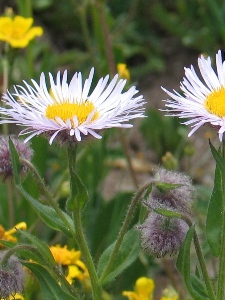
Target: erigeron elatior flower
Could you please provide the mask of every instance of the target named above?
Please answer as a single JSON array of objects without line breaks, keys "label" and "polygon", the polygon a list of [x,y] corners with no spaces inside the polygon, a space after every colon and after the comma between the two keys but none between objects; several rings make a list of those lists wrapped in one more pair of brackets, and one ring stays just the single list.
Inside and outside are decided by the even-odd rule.
[{"label": "erigeron elatior flower", "polygon": [[45,74],[41,73],[39,85],[36,81],[32,80],[33,86],[25,82],[25,87],[19,86],[15,86],[15,94],[8,93],[3,95],[4,107],[0,108],[0,112],[2,115],[0,123],[15,123],[18,125],[28,127],[19,134],[29,134],[25,141],[29,140],[33,137],[40,134],[45,134],[50,137],[49,143],[51,144],[56,137],[61,141],[79,141],[86,136],[92,135],[96,138],[101,138],[100,131],[108,128],[117,127],[121,127],[128,128],[133,126],[129,122],[131,119],[143,117],[144,109],[144,100],[142,96],[134,96],[139,92],[133,85],[128,91],[122,92],[127,80],[118,80],[118,74],[109,83],[109,75],[100,79],[94,89],[90,92],[94,71],[93,67],[88,77],[82,85],[82,74],[76,72],[69,83],[67,79],[67,71],[64,72],[62,78],[59,71],[54,82],[53,74],[49,74],[50,84],[49,90],[46,83]]},{"label": "erigeron elatior flower", "polygon": [[170,116],[177,116],[180,118],[189,119],[184,121],[184,124],[193,126],[189,134],[190,137],[198,128],[205,124],[209,123],[217,128],[217,133],[218,131],[220,141],[222,141],[225,130],[225,63],[220,50],[216,55],[216,71],[213,69],[210,57],[206,58],[202,55],[198,60],[198,64],[202,79],[197,75],[193,66],[189,68],[185,68],[185,76],[180,86],[183,93],[183,95],[175,91],[171,92],[163,88],[163,89],[172,99],[165,100],[165,106],[169,108],[166,110]]},{"label": "erigeron elatior flower", "polygon": [[7,16],[1,17],[0,18],[0,40],[9,43],[11,47],[16,48],[25,48],[34,37],[43,35],[43,30],[41,26],[32,27],[33,22],[33,18],[25,18],[21,16],[18,15],[12,18]]}]

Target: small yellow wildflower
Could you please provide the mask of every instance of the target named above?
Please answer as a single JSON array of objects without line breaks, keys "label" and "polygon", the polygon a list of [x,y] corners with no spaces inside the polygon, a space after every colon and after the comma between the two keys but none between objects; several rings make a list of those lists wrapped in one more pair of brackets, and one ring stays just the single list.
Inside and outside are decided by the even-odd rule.
[{"label": "small yellow wildflower", "polygon": [[117,71],[120,77],[120,78],[124,78],[125,79],[130,80],[130,73],[128,69],[126,64],[120,63],[118,64],[117,65]]},{"label": "small yellow wildflower", "polygon": [[74,249],[68,250],[66,245],[63,247],[59,245],[55,245],[57,246],[51,246],[50,249],[54,258],[56,262],[57,263],[61,265],[67,265],[76,264],[79,259],[80,261],[81,253],[80,251],[75,251]]},{"label": "small yellow wildflower", "polygon": [[21,16],[16,16],[13,18],[5,16],[6,17],[0,17],[0,40],[6,42],[8,42],[12,47],[17,48],[25,48],[32,39],[37,36],[41,36],[43,33],[43,29],[39,26],[35,27],[31,27],[33,23],[33,18],[25,18]]},{"label": "small yellow wildflower", "polygon": [[[17,242],[17,238],[16,238],[12,235],[17,232],[18,229],[25,230],[27,229],[27,225],[25,222],[21,222],[19,223],[9,230],[7,232],[1,224],[0,227],[0,239],[3,240],[14,242]],[[0,243],[0,247],[2,246]]]},{"label": "small yellow wildflower", "polygon": [[141,277],[137,279],[135,285],[135,291],[123,291],[122,295],[126,297],[128,297],[129,300],[152,300],[153,298],[153,294],[155,286],[155,284],[153,280],[149,278],[145,277]]}]

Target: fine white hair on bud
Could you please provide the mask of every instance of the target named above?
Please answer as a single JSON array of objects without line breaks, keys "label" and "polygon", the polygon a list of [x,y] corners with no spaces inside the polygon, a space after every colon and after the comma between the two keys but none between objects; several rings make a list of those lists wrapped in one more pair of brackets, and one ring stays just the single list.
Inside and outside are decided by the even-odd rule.
[{"label": "fine white hair on bud", "polygon": [[[159,169],[155,175],[154,184],[148,200],[144,201],[144,205],[151,210],[158,208],[162,208],[175,211],[186,215],[190,215],[192,202],[193,200],[194,188],[191,181],[190,177],[186,175],[179,172],[171,171],[164,169]],[[168,188],[168,184],[171,185],[171,188]],[[163,188],[165,184],[166,189]]]},{"label": "fine white hair on bud", "polygon": [[145,221],[142,225],[138,226],[141,234],[141,243],[143,250],[147,253],[151,255],[155,255],[158,257],[162,257],[166,255],[172,256],[178,252],[185,237],[187,232],[188,228],[187,224],[182,220],[174,218],[168,218],[158,214],[151,212]]},{"label": "fine white hair on bud", "polygon": [[[3,181],[4,182],[9,179],[12,179],[13,175],[12,164],[10,155],[9,144],[9,136],[5,135],[0,135],[0,177]],[[11,139],[20,157],[28,160],[29,162],[31,159],[33,154],[33,150],[30,147],[29,143],[25,143],[17,138],[13,136],[10,136]],[[21,166],[20,175],[25,175],[27,171],[27,167],[23,164]]]},{"label": "fine white hair on bud", "polygon": [[[10,296],[14,296],[17,293],[21,293],[23,289],[25,273],[23,267],[18,258],[14,256],[10,256],[5,266],[0,266],[0,299],[9,299]],[[1,251],[0,254],[0,262],[5,254],[6,254],[7,251]]]}]

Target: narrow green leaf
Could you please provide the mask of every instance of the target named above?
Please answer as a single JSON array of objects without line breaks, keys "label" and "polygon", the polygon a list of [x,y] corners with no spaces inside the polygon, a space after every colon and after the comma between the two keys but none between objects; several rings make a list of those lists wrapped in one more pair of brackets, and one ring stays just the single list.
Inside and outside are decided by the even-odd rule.
[{"label": "narrow green leaf", "polygon": [[222,177],[225,181],[225,160],[221,155],[219,151],[217,151],[211,143],[209,140],[209,143],[211,150],[213,156],[221,172]]},{"label": "narrow green leaf", "polygon": [[214,186],[208,207],[206,223],[206,234],[209,245],[212,252],[215,257],[219,256],[221,249],[221,241],[222,219],[223,203],[222,199],[223,195],[222,194],[222,182],[221,175],[220,171],[218,167],[216,167],[214,181]]},{"label": "narrow green leaf", "polygon": [[[26,192],[21,185],[16,186],[19,188],[21,192],[29,203],[30,203],[33,208],[42,220],[51,228],[55,230],[61,231],[69,237],[70,237],[74,236],[72,234],[66,225],[59,217],[53,208],[49,206],[43,204],[39,202]],[[64,211],[63,213],[67,220],[71,225],[72,228],[73,226],[73,222],[69,215],[67,215]]]},{"label": "narrow green leaf", "polygon": [[20,180],[19,174],[20,166],[21,168],[19,157],[16,149],[11,139],[9,137],[9,147],[10,153],[12,164],[13,172],[15,183],[15,184],[19,184]]},{"label": "narrow green leaf", "polygon": [[156,208],[158,209],[154,209],[154,213],[155,212],[161,215],[172,218],[180,218],[181,220],[182,216],[180,213],[172,211],[166,209]]},{"label": "narrow green leaf", "polygon": [[[135,261],[138,255],[140,249],[139,240],[139,233],[135,230],[133,229],[131,230],[125,234],[123,241],[120,247],[115,260],[112,272],[106,276],[106,277],[103,282],[103,285],[106,285],[112,282],[115,278],[117,276]],[[99,260],[97,271],[100,276],[103,272],[108,262],[115,245],[115,243],[113,243],[104,251]]]},{"label": "narrow green leaf", "polygon": [[206,289],[204,285],[195,275],[191,274],[190,269],[190,250],[193,237],[195,232],[195,228],[193,224],[190,228],[183,243],[178,256],[176,265],[182,276],[185,284],[191,296],[194,300],[209,300],[209,298],[207,295]]},{"label": "narrow green leaf", "polygon": [[173,190],[182,186],[182,184],[174,184],[163,182],[159,182],[155,184],[155,188],[156,186],[162,193],[166,193],[171,190]]},{"label": "narrow green leaf", "polygon": [[64,299],[69,300],[77,300],[77,298],[76,297],[71,295],[64,291],[60,285],[58,283],[52,276],[46,268],[39,264],[35,263],[27,262],[23,262],[23,266],[24,265],[32,271],[32,272],[37,278],[40,284],[41,291],[43,295],[43,299],[54,300],[60,300]]},{"label": "narrow green leaf", "polygon": [[88,194],[87,190],[85,186],[79,177],[76,173],[71,173],[71,193],[70,197],[67,202],[67,208],[69,211],[73,211],[79,207],[81,209],[82,209],[88,200]]},{"label": "narrow green leaf", "polygon": [[53,266],[55,266],[55,261],[51,252],[48,245],[41,240],[39,239],[35,236],[25,231],[21,230],[18,231],[21,236],[25,237],[31,245],[36,247],[41,254],[44,259],[44,261]]}]

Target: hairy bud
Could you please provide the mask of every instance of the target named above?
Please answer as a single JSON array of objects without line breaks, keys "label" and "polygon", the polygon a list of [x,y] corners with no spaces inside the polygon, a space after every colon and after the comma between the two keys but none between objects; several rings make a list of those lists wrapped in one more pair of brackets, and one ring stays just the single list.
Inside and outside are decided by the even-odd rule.
[{"label": "hairy bud", "polygon": [[[4,181],[13,177],[12,163],[11,160],[9,146],[9,136],[3,135],[1,136],[0,137],[0,178]],[[22,141],[12,136],[13,137],[10,137],[15,147],[18,152],[19,156],[28,160],[32,160],[31,159],[33,153],[33,151],[30,147],[28,142],[26,144]],[[21,175],[25,175],[27,171],[27,167],[26,166],[22,164],[21,171],[20,170]]]},{"label": "hairy bud", "polygon": [[151,212],[143,224],[138,227],[141,233],[141,241],[142,247],[147,253],[151,255],[155,255],[158,257],[162,257],[167,254],[171,256],[172,255],[176,254],[178,250],[179,250],[188,230],[188,227],[184,221],[176,218],[168,218],[158,214]]},{"label": "hairy bud", "polygon": [[[7,299],[11,296],[13,296],[17,293],[21,293],[23,289],[24,279],[25,274],[23,268],[22,264],[19,261],[15,256],[10,256],[10,257],[7,262],[7,263],[4,267],[0,265],[0,299]],[[7,251],[1,251],[0,254],[0,264],[2,259],[6,252]]]}]

